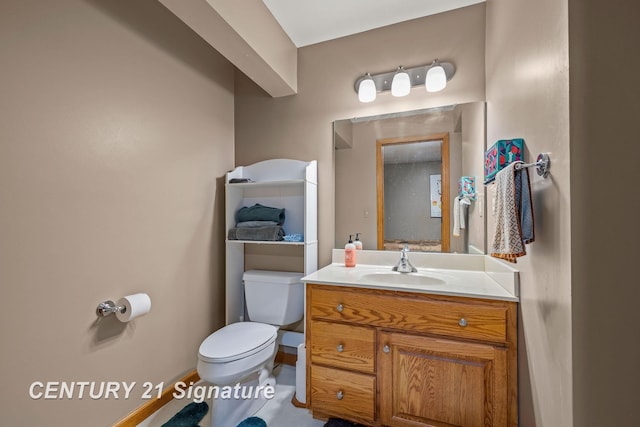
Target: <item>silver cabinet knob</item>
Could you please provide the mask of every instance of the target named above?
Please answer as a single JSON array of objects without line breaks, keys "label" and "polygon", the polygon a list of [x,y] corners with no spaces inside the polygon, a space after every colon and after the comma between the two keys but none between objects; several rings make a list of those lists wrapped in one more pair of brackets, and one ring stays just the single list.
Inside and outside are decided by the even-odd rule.
[{"label": "silver cabinet knob", "polygon": [[466,319],[462,318],[461,318],[458,323],[460,327],[465,327],[467,326],[467,322]]},{"label": "silver cabinet knob", "polygon": [[336,396],[338,400],[342,400],[344,396],[343,391],[341,390],[339,390],[336,395]]},{"label": "silver cabinet knob", "polygon": [[343,352],[344,349],[343,344],[339,344],[337,347],[337,351],[339,352]]},{"label": "silver cabinet knob", "polygon": [[383,348],[383,352],[385,353],[389,353],[390,351],[390,347],[387,345],[386,344]]},{"label": "silver cabinet knob", "polygon": [[344,309],[343,304],[338,304],[336,308],[337,311],[341,313],[343,310]]}]

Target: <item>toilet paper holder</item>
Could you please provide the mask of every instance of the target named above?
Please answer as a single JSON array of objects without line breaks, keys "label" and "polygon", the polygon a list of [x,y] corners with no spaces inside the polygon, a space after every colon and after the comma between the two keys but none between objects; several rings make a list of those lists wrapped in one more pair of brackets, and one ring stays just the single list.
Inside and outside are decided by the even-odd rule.
[{"label": "toilet paper holder", "polygon": [[126,311],[126,306],[118,306],[114,301],[109,300],[100,303],[97,307],[96,311],[97,315],[105,317],[118,312],[123,313]]},{"label": "toilet paper holder", "polygon": [[115,302],[111,300],[104,301],[99,304],[96,309],[96,313],[98,317],[106,317],[114,314],[117,319],[123,322],[128,322],[150,312],[151,306],[151,301],[149,295],[145,293],[135,293],[137,294],[128,295]]}]

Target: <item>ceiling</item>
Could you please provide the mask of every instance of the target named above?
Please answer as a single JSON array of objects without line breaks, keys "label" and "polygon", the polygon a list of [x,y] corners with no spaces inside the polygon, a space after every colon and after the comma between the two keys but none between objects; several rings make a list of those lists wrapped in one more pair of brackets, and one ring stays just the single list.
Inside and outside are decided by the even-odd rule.
[{"label": "ceiling", "polygon": [[320,1],[312,0],[262,0],[295,45],[301,47],[358,33],[376,28],[443,12],[483,2],[486,0],[324,0]]}]

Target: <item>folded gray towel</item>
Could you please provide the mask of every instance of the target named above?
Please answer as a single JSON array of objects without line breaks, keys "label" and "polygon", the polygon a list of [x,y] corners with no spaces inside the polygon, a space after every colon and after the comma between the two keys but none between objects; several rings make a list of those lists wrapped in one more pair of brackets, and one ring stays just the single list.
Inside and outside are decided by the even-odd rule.
[{"label": "folded gray towel", "polygon": [[270,207],[259,204],[256,204],[250,207],[243,207],[238,210],[237,215],[237,222],[254,221],[274,221],[281,225],[285,222],[285,212],[284,208],[278,208]]},{"label": "folded gray towel", "polygon": [[279,241],[284,240],[285,232],[281,226],[267,226],[263,227],[237,228],[230,229],[228,233],[228,240],[241,240],[264,241]]},{"label": "folded gray towel", "polygon": [[273,221],[244,221],[242,222],[238,222],[236,225],[237,228],[251,228],[260,227],[271,226],[275,226],[279,225],[277,222]]}]

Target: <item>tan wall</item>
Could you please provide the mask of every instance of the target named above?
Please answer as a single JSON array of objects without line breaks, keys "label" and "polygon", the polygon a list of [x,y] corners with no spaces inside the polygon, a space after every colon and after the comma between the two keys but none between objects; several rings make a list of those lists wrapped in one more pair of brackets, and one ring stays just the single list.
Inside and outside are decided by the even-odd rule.
[{"label": "tan wall", "polygon": [[[485,146],[485,103],[471,103],[458,106],[462,116],[462,170],[465,176],[475,176],[477,198],[468,209],[468,218],[467,231],[469,235],[468,244],[478,251],[485,253],[485,214],[485,195],[483,183],[484,171],[484,150],[479,148]],[[457,192],[457,182],[455,191]]]},{"label": "tan wall", "polygon": [[[204,337],[223,322],[223,190],[220,177],[233,166],[233,67],[156,1],[37,1],[5,0],[0,7],[0,99],[0,282],[2,288],[0,386],[0,424],[19,426],[108,426],[141,404],[142,382],[171,382],[195,367],[198,347]],[[137,382],[131,399],[113,400],[31,400],[27,392],[32,381],[104,381]],[[147,292],[152,298],[152,312],[126,325],[108,317],[97,322],[95,310],[99,302],[137,292]]]},{"label": "tan wall", "polygon": [[[572,426],[571,273],[571,237],[569,125],[568,15],[567,2],[554,0],[531,2],[515,2],[511,0],[489,0],[487,4],[486,45],[487,143],[491,144],[499,139],[522,137],[526,140],[528,159],[535,159],[539,152],[549,152],[552,160],[551,176],[543,181],[533,170],[532,190],[534,194],[535,242],[527,247],[528,255],[520,259],[516,266],[520,271],[521,288],[519,329],[520,427]],[[490,202],[496,189],[494,185],[488,187],[487,197]],[[488,233],[490,243],[494,227],[490,220]]]},{"label": "tan wall", "polygon": [[[636,225],[640,206],[637,184],[637,160],[640,155],[638,140],[638,119],[640,113],[638,73],[640,58],[637,53],[640,30],[637,19],[640,14],[640,3],[624,1],[569,0],[571,107],[571,169],[572,309],[574,426],[583,427],[614,426],[635,426],[640,418],[638,386],[640,382],[640,343],[637,323],[640,289],[637,269],[640,237],[640,228]],[[611,67],[601,65],[605,62],[619,65]]]},{"label": "tan wall", "polygon": [[[484,4],[469,7],[302,48],[298,55],[298,95],[272,99],[248,79],[238,74],[236,81],[236,164],[244,165],[271,158],[291,158],[303,160],[318,160],[319,176],[319,266],[330,263],[330,251],[334,243],[334,179],[332,122],[338,119],[417,109],[450,104],[484,100]],[[458,70],[445,91],[430,95],[423,89],[415,87],[409,96],[395,99],[388,93],[379,95],[375,102],[361,105],[353,88],[355,80],[366,72],[376,73],[394,70],[398,65],[413,66],[430,63],[435,57],[454,62]]]}]

